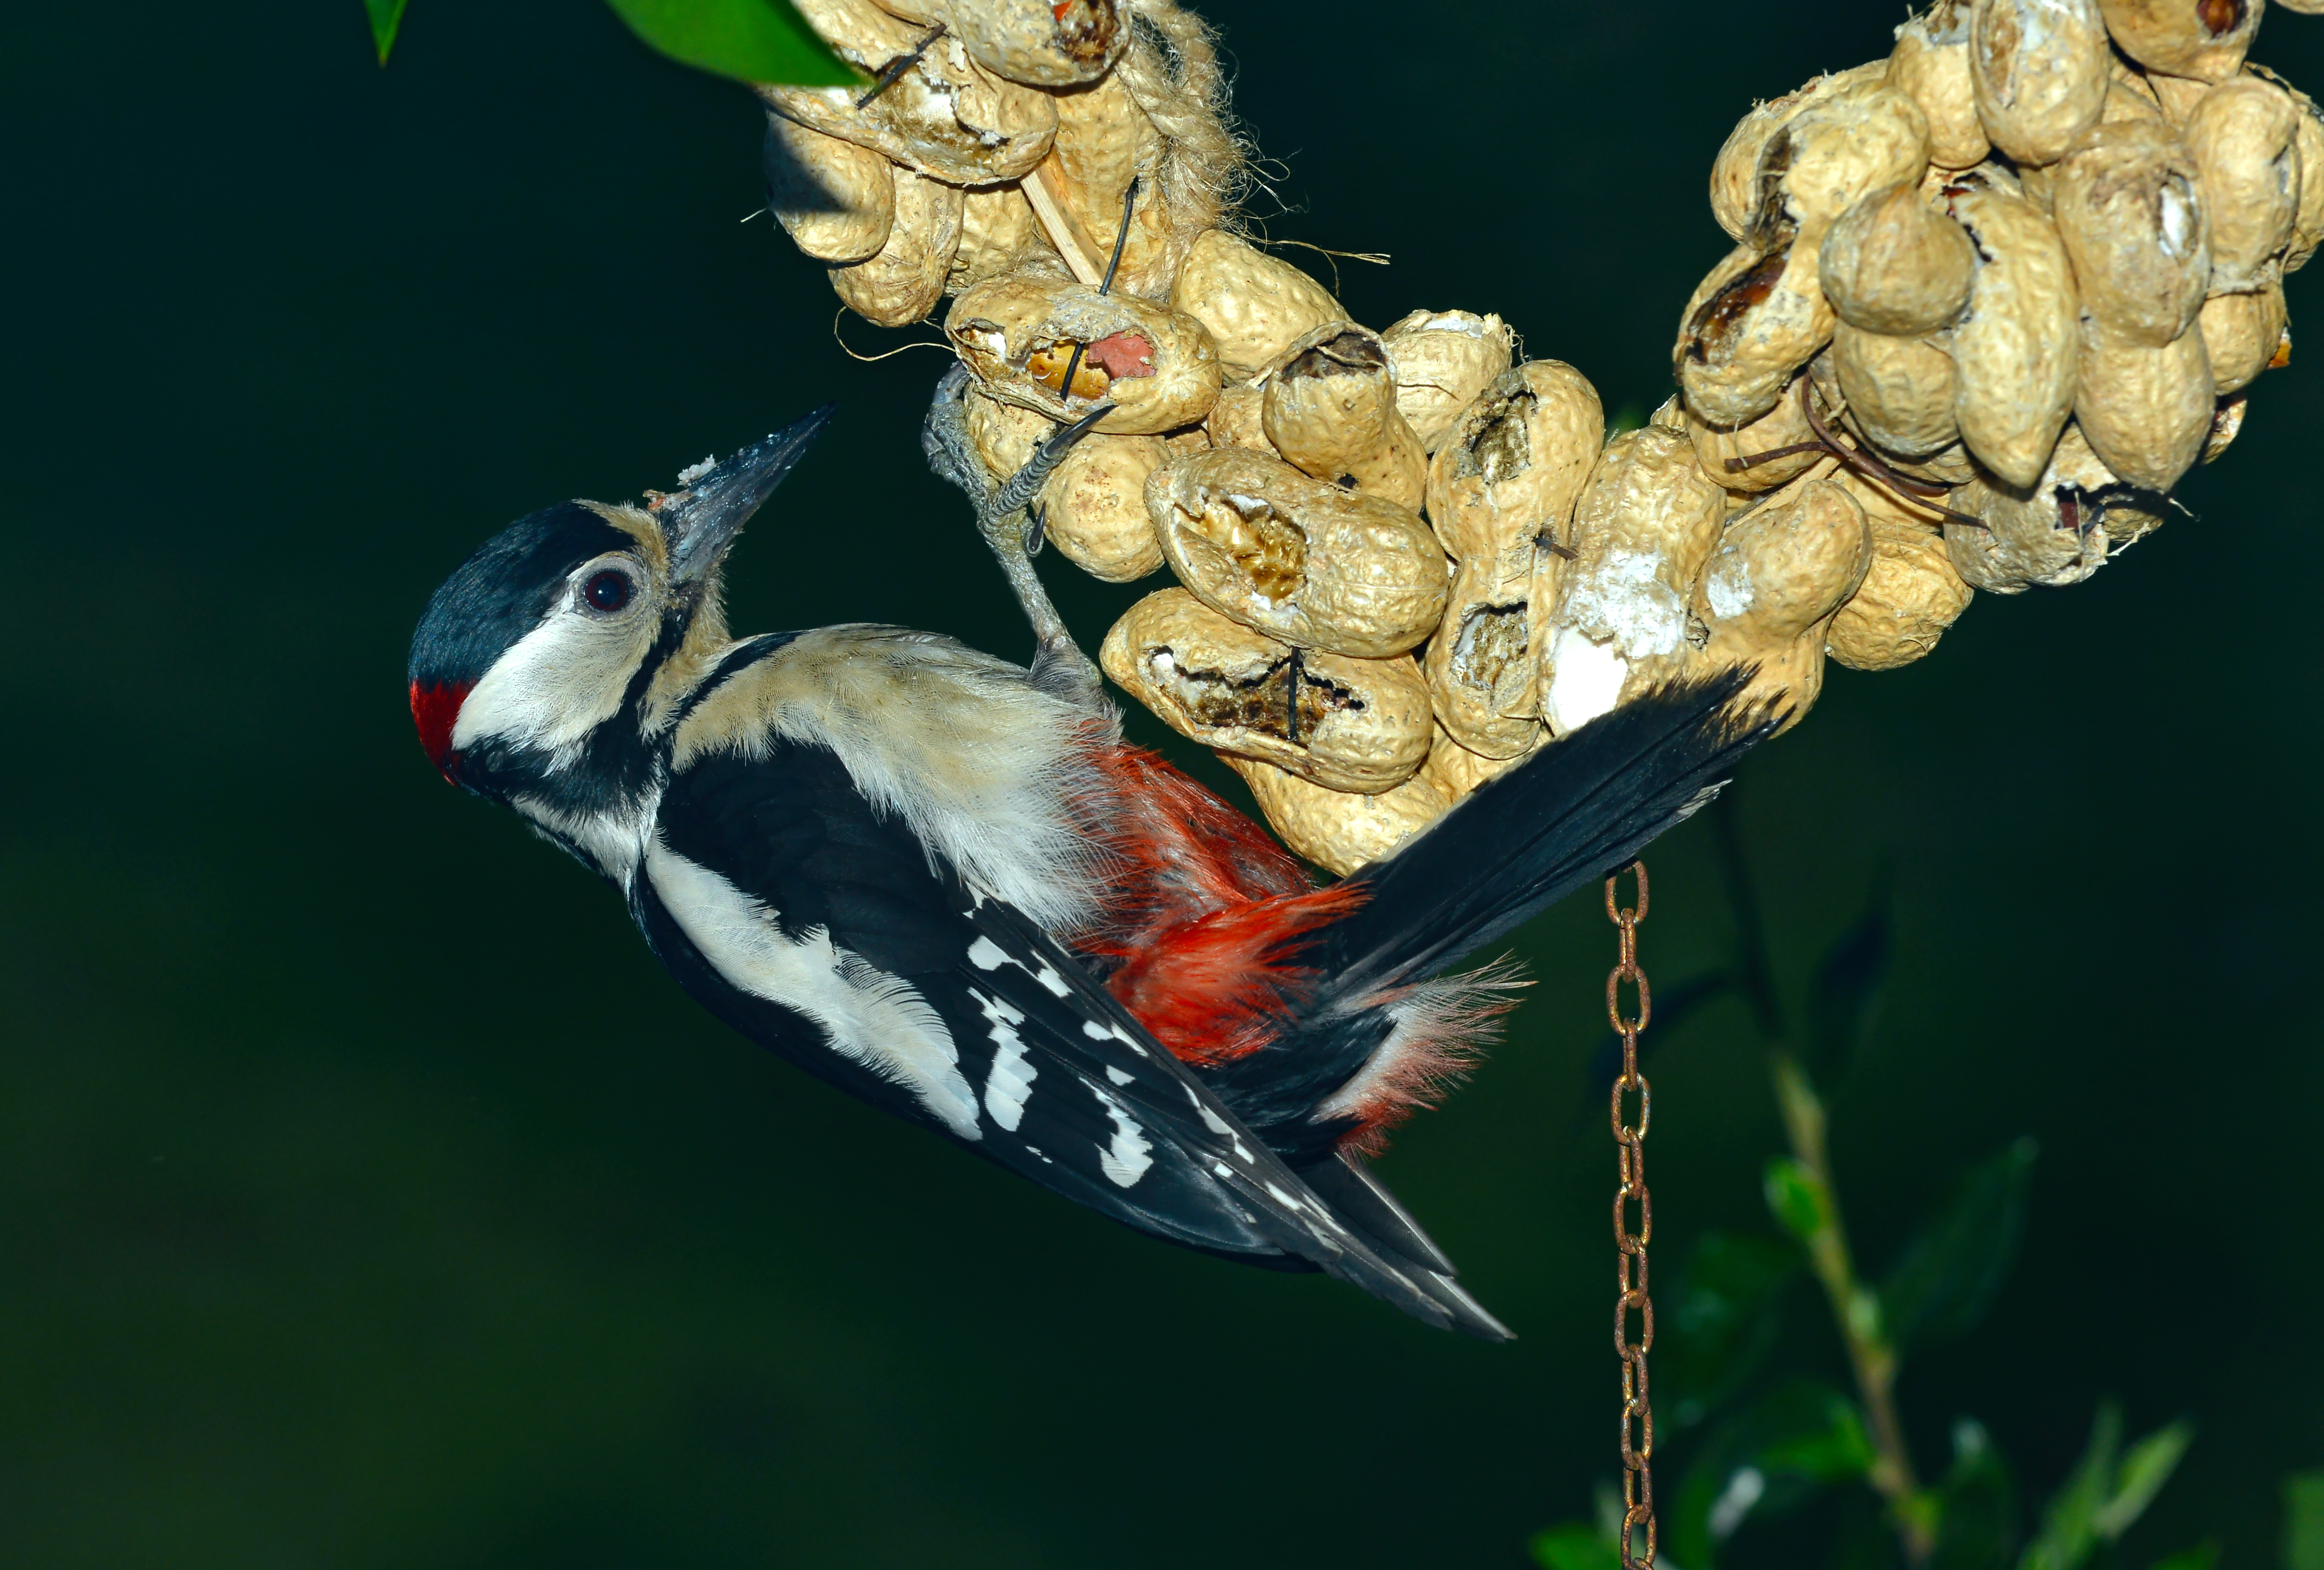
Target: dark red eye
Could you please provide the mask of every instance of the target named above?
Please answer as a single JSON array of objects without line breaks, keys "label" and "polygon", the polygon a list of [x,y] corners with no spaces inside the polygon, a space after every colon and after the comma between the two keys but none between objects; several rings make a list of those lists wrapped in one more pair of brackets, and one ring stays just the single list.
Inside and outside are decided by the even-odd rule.
[{"label": "dark red eye", "polygon": [[593,575],[583,586],[584,597],[591,608],[602,613],[613,613],[622,610],[630,603],[633,591],[632,580],[626,573],[614,569],[606,569]]}]

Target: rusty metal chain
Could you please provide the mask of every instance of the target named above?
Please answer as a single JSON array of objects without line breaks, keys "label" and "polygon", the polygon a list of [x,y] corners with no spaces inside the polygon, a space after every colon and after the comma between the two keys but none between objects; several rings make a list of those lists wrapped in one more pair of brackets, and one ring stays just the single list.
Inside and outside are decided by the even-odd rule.
[{"label": "rusty metal chain", "polygon": [[[1622,1362],[1620,1449],[1624,1468],[1620,1556],[1624,1570],[1652,1570],[1657,1551],[1651,1468],[1655,1429],[1649,1395],[1647,1356],[1654,1340],[1654,1309],[1649,1293],[1647,1247],[1652,1234],[1652,1204],[1645,1176],[1643,1145],[1651,1118],[1651,1088],[1637,1068],[1637,1037],[1652,1017],[1648,978],[1637,963],[1636,928],[1648,912],[1648,882],[1643,862],[1629,864],[1638,887],[1636,908],[1618,905],[1617,889],[1622,868],[1605,881],[1605,910],[1619,932],[1618,962],[1607,979],[1607,1018],[1622,1040],[1621,1071],[1610,1089],[1610,1122],[1617,1146],[1620,1184],[1612,1206],[1613,1229],[1618,1246],[1618,1298],[1614,1320],[1614,1346]],[[1637,988],[1637,1014],[1627,1018],[1621,1011],[1619,991],[1626,981]],[[1635,1126],[1626,1122],[1626,1098],[1635,1091],[1638,1115]],[[1629,1316],[1639,1315],[1639,1339],[1629,1339]],[[1637,1231],[1630,1231],[1628,1206],[1637,1203]],[[1639,1527],[1644,1528],[1642,1551],[1636,1547]]]}]

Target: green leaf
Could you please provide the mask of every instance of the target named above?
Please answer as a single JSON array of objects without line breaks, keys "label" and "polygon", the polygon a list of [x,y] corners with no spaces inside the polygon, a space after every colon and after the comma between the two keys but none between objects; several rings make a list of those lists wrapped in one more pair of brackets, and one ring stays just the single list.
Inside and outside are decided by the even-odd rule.
[{"label": "green leaf", "polygon": [[1777,1221],[1803,1244],[1810,1244],[1831,1226],[1832,1209],[1823,1184],[1805,1164],[1788,1156],[1771,1159],[1765,1171],[1763,1184],[1766,1204]]},{"label": "green leaf", "polygon": [[1682,1275],[1677,1294],[1662,1307],[1656,1357],[1656,1386],[1672,1396],[1669,1419],[1676,1428],[1692,1427],[1731,1396],[1757,1371],[1773,1345],[1779,1325],[1778,1306],[1782,1291],[1800,1267],[1797,1251],[1771,1238],[1710,1232],[1699,1239]]},{"label": "green leaf", "polygon": [[1621,1570],[1618,1547],[1606,1540],[1591,1523],[1570,1522],[1536,1533],[1528,1545],[1535,1562],[1545,1570]]},{"label": "green leaf", "polygon": [[607,0],[612,8],[643,42],[668,57],[711,73],[749,82],[806,86],[849,86],[863,78],[822,41],[788,0]]},{"label": "green leaf", "polygon": [[385,67],[395,42],[408,0],[364,0],[365,6],[380,66]]},{"label": "green leaf", "polygon": [[1835,1080],[1861,1047],[1891,956],[1891,878],[1885,867],[1877,876],[1866,907],[1854,924],[1835,941],[1817,967],[1809,1000],[1807,1067],[1820,1080]]},{"label": "green leaf", "polygon": [[2202,1543],[2168,1556],[2156,1564],[2153,1570],[2215,1570],[2220,1555],[2220,1547],[2215,1539],[2208,1539]]},{"label": "green leaf", "polygon": [[2089,1555],[2098,1538],[2095,1519],[2108,1501],[2116,1474],[2116,1456],[2120,1439],[2121,1416],[2118,1407],[2109,1401],[2098,1407],[2089,1443],[2072,1473],[2044,1508],[2040,1533],[2019,1558],[2019,1570],[2076,1570]]},{"label": "green leaf", "polygon": [[2023,1137],[2004,1151],[1968,1169],[1943,1206],[1908,1245],[1879,1289],[1883,1320],[1899,1354],[1915,1344],[1965,1334],[1981,1320],[2009,1275],[2022,1235],[2037,1142]]},{"label": "green leaf", "polygon": [[1935,1491],[1938,1517],[1937,1539],[1928,1570],[2004,1570],[2015,1546],[2017,1513],[2015,1490],[2004,1457],[1979,1423],[1966,1418],[1956,1423],[1953,1433],[1953,1458],[1948,1473]]},{"label": "green leaf", "polygon": [[2285,1519],[2283,1548],[2283,1570],[2324,1570],[2324,1471],[2289,1475],[2283,1484]]},{"label": "green leaf", "polygon": [[1747,1520],[1773,1516],[1794,1508],[1827,1485],[1862,1477],[1874,1463],[1873,1452],[1855,1404],[1839,1391],[1817,1381],[1796,1381],[1777,1388],[1709,1435],[1683,1481],[1669,1522],[1669,1558],[1690,1570],[1711,1570],[1720,1546]]},{"label": "green leaf", "polygon": [[2123,1460],[2114,1482],[2112,1496],[2093,1516],[2093,1524],[2099,1536],[2109,1541],[2117,1540],[2141,1516],[2172,1473],[2192,1439],[2192,1427],[2182,1418],[2141,1439]]}]

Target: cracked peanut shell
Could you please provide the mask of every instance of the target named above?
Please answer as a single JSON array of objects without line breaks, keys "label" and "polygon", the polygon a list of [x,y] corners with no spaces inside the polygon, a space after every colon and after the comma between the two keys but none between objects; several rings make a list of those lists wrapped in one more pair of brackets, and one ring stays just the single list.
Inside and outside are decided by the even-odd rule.
[{"label": "cracked peanut shell", "polygon": [[1974,166],[1987,156],[1991,143],[1978,115],[1969,59],[1969,7],[1965,0],[1940,0],[1926,12],[1907,20],[1895,30],[1896,45],[1887,62],[1886,82],[1909,95],[1922,110],[1929,127],[1931,162],[1943,170],[1959,170]]},{"label": "cracked peanut shell", "polygon": [[2073,405],[2079,339],[2080,299],[2062,244],[2049,219],[1980,167],[1947,183],[1941,194],[1948,212],[1976,241],[1980,259],[1965,317],[1952,330],[1950,351],[1954,363],[1954,414],[1965,443],[1978,460],[2009,483],[2030,485],[2039,477]]},{"label": "cracked peanut shell", "polygon": [[2301,204],[2303,176],[2300,142],[2301,112],[2283,89],[2256,76],[2246,75],[2214,87],[2205,93],[2187,118],[2183,137],[2200,171],[2204,205],[2209,220],[2212,293],[2239,292],[2262,288],[2281,277],[2282,254],[2292,243]]},{"label": "cracked peanut shell", "polygon": [[2098,119],[2110,79],[2110,44],[2095,0],[1974,0],[1970,15],[1969,51],[1973,89],[1980,120],[1994,145],[2021,166],[2053,163]]},{"label": "cracked peanut shell", "polygon": [[1171,288],[1171,306],[1200,321],[1210,333],[1229,374],[1249,378],[1267,368],[1296,340],[1327,322],[1346,319],[1346,312],[1328,291],[1299,269],[1266,254],[1225,230],[1210,230],[1195,238]]},{"label": "cracked peanut shell", "polygon": [[1434,453],[1463,409],[1511,365],[1514,337],[1500,317],[1458,310],[1437,312],[1423,309],[1411,312],[1380,334],[1395,376],[1397,405],[1417,434],[1426,453]]},{"label": "cracked peanut shell", "polygon": [[1311,783],[1270,764],[1224,753],[1222,758],[1245,780],[1267,819],[1291,851],[1341,877],[1385,857],[1441,818],[1452,803],[1425,771],[1388,791],[1373,795],[1341,792]]},{"label": "cracked peanut shell", "polygon": [[[2077,427],[2068,426],[2037,485],[2014,488],[1985,474],[1952,492],[1948,505],[1982,521],[1983,528],[1948,521],[1943,527],[1949,553],[1964,580],[1976,588],[2000,594],[2021,594],[2028,586],[2064,586],[2085,580],[2105,562],[2112,539],[2106,493],[2118,489],[2122,482],[2102,463]],[[2122,509],[2126,537],[2135,538],[2160,521],[2126,503]]]},{"label": "cracked peanut shell", "polygon": [[1687,307],[1674,353],[1674,367],[1689,408],[1708,424],[1740,426],[1768,412],[1797,371],[1829,340],[1836,319],[1819,285],[1817,238],[1800,235],[1769,251],[1740,245],[1700,284]]},{"label": "cracked peanut shell", "polygon": [[1410,656],[1372,661],[1295,650],[1217,614],[1183,589],[1170,588],[1144,597],[1118,621],[1103,641],[1100,659],[1106,674],[1176,732],[1221,752],[1264,762],[1334,791],[1378,793],[1412,779],[1429,753],[1432,727],[1427,691]]},{"label": "cracked peanut shell", "polygon": [[2200,171],[2192,152],[2167,125],[2157,119],[2108,122],[2095,128],[2055,167],[2052,217],[2072,267],[2084,309],[2111,334],[2132,342],[2159,348],[2183,335],[2195,319],[2210,276],[2210,244]]},{"label": "cracked peanut shell", "polygon": [[1417,511],[1423,503],[1428,462],[1420,439],[1398,409],[1394,375],[1380,335],[1345,320],[1323,325],[1296,341],[1263,379],[1260,429],[1269,443],[1286,461],[1308,475]]},{"label": "cracked peanut shell", "polygon": [[898,165],[892,169],[894,221],[882,249],[867,260],[849,266],[831,268],[827,274],[842,301],[866,319],[883,327],[900,327],[926,319],[939,302],[961,233],[962,191]]},{"label": "cracked peanut shell", "polygon": [[1770,139],[1796,115],[1810,106],[1885,80],[1886,62],[1872,62],[1848,70],[1817,77],[1793,92],[1757,105],[1738,122],[1715,157],[1710,181],[1710,198],[1714,217],[1733,240],[1741,241],[1751,228],[1761,204],[1759,170],[1762,154]]},{"label": "cracked peanut shell", "polygon": [[1054,90],[1092,81],[1105,74],[1125,49],[1130,31],[1111,0],[877,0],[881,10],[925,28],[941,22],[981,66],[1010,81]]},{"label": "cracked peanut shell", "polygon": [[[1117,73],[1091,88],[1056,96],[1060,125],[1052,152],[1034,176],[1055,196],[1084,251],[1102,267],[1111,260],[1118,236],[1123,241],[1113,288],[1152,300],[1166,297],[1181,256],[1167,224],[1167,208],[1157,187],[1157,172],[1167,152],[1167,142]],[[1126,235],[1122,231],[1124,198],[1133,178],[1141,181]]]},{"label": "cracked peanut shell", "polygon": [[[1918,180],[1928,168],[1929,134],[1926,118],[1911,97],[1873,75],[1805,104],[1770,135],[1761,151],[1757,170],[1757,207],[1746,238],[1766,246],[1794,230],[1818,236],[1868,192]],[[1870,69],[1885,72],[1885,63],[1876,61]]]},{"label": "cracked peanut shell", "polygon": [[1697,577],[1719,537],[1727,509],[1726,492],[1701,466],[1691,438],[1650,425],[1616,436],[1597,463],[1573,513],[1572,550],[1549,620],[1541,662],[1541,717],[1561,737],[1683,669],[1690,653],[1688,600]]},{"label": "cracked peanut shell", "polygon": [[1445,605],[1448,573],[1444,555],[1422,519],[1409,510],[1313,479],[1277,459],[1240,448],[1176,455],[1149,478],[1144,497],[1167,562],[1185,586],[1212,608],[1285,642],[1362,658],[1379,659],[1409,651],[1436,628]]},{"label": "cracked peanut shell", "polygon": [[2236,75],[2258,29],[2266,0],[2098,0],[2107,32],[2122,51],[2151,71],[2216,83]]},{"label": "cracked peanut shell", "polygon": [[[1106,401],[1116,406],[1095,428],[1106,434],[1156,434],[1201,421],[1219,393],[1220,368],[1215,347],[1201,323],[1166,306],[1123,294],[1104,294],[1067,279],[1020,274],[987,282],[957,296],[945,322],[945,331],[964,362],[991,395],[1068,423]],[[1084,347],[1077,366],[1072,354],[1076,344]],[[1070,369],[1074,385],[1064,386]]]},{"label": "cracked peanut shell", "polygon": [[[858,87],[802,88],[760,84],[756,90],[772,110],[815,131],[863,146],[919,172],[960,186],[989,185],[1018,178],[1030,171],[1049,151],[1058,125],[1056,104],[1047,94],[995,77],[974,62],[957,36],[945,36],[928,47],[895,83],[862,108],[856,106],[863,91]],[[870,78],[918,46],[926,31],[860,0],[797,0],[800,13],[837,53]]]}]

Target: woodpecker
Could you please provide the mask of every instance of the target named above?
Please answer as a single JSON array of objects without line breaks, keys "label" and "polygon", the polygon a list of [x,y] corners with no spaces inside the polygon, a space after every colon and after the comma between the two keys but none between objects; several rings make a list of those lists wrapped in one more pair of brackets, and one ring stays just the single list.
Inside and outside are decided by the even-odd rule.
[{"label": "woodpecker", "polygon": [[1058,434],[1008,485],[991,487],[968,450],[957,372],[940,383],[923,439],[934,467],[964,486],[1040,642],[1028,669],[937,635],[868,623],[733,638],[721,608],[721,568],[738,534],[830,418],[826,408],[634,505],[569,501],[521,519],[466,560],[430,598],[411,646],[409,699],[424,750],[447,781],[506,806],[616,887],[649,945],[686,992],[725,1023],[811,1074],[1106,1215],[1170,1242],[1258,1265],[1329,1271],[1433,1324],[1499,1340],[1510,1333],[1455,1282],[1453,1266],[1369,1168],[1387,1129],[1437,1095],[1493,1030],[1519,979],[1504,965],[1456,974],[1451,965],[1580,885],[1604,875],[1703,802],[1769,721],[1737,713],[1739,678],[1657,691],[1540,751],[1387,859],[1321,888],[1257,826],[1160,758],[1122,742],[1119,717],[1031,572],[1026,502],[1089,420]]}]

